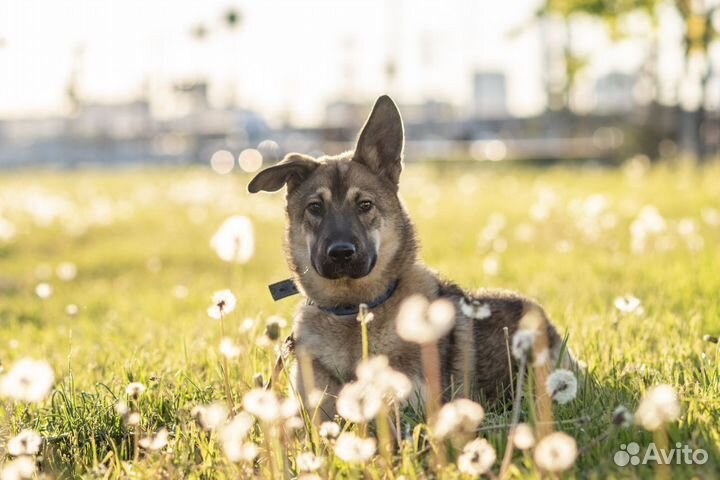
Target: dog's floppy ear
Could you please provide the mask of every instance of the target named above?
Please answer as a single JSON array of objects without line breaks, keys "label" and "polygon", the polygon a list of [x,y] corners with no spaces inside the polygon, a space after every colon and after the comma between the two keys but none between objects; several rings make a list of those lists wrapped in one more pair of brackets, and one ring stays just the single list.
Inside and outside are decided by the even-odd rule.
[{"label": "dog's floppy ear", "polygon": [[398,108],[389,96],[383,94],[376,102],[359,136],[354,155],[352,160],[365,165],[378,175],[384,176],[396,185],[399,181],[399,177],[402,169],[402,158],[404,143],[404,133],[402,120]]},{"label": "dog's floppy ear", "polygon": [[319,163],[313,158],[309,156],[297,153],[290,153],[285,156],[283,160],[278,163],[259,172],[251,181],[248,185],[248,191],[251,193],[256,193],[260,191],[274,192],[280,189],[287,184],[288,192],[304,181],[315,169]]}]

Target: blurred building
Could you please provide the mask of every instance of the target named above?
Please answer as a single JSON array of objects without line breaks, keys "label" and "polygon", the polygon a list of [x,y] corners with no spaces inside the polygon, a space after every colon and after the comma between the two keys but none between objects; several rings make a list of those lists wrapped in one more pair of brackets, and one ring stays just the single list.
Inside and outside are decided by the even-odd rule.
[{"label": "blurred building", "polygon": [[636,80],[635,76],[623,73],[614,72],[601,77],[595,82],[595,96],[596,104],[595,111],[600,114],[624,114],[632,112],[635,107],[635,101],[633,91],[635,86]]},{"label": "blurred building", "polygon": [[506,79],[504,74],[493,72],[476,72],[473,76],[473,113],[476,118],[499,118],[508,116],[507,105]]}]

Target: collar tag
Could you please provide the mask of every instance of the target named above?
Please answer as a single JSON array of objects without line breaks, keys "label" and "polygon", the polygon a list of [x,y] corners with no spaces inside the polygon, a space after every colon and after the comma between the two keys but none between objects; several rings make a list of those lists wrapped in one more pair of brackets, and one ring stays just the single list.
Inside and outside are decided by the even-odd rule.
[{"label": "collar tag", "polygon": [[268,286],[272,297],[274,301],[277,301],[287,297],[295,295],[300,293],[298,289],[294,283],[291,279],[286,279],[279,282],[274,283]]}]

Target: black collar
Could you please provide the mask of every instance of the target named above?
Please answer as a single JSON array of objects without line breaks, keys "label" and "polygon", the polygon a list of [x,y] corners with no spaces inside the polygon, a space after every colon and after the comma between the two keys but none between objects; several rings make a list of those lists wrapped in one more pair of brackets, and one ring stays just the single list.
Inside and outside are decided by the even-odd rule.
[{"label": "black collar", "polygon": [[[290,296],[300,293],[295,284],[289,279],[269,285],[269,288],[272,296],[275,301]],[[359,305],[353,304],[337,305],[333,307],[324,307],[316,304],[312,299],[308,298],[307,305],[314,305],[319,309],[325,312],[338,316],[358,315],[359,311]],[[394,293],[399,283],[399,279],[395,279],[380,296],[367,303],[368,310],[378,307],[390,298]]]}]

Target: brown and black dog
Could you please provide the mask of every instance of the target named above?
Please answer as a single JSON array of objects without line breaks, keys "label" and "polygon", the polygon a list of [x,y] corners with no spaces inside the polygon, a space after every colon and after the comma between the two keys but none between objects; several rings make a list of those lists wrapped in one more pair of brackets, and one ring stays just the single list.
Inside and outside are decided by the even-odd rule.
[{"label": "brown and black dog", "polygon": [[[360,326],[356,319],[358,304],[367,304],[375,318],[367,325],[370,354],[387,356],[391,366],[407,375],[422,390],[423,378],[419,345],[401,340],[396,330],[395,320],[402,301],[413,294],[421,294],[431,301],[446,297],[456,305],[456,325],[438,344],[441,359],[442,381],[446,399],[451,386],[461,386],[464,377],[472,379],[469,391],[490,400],[502,395],[511,380],[504,326],[512,336],[520,320],[529,310],[543,311],[536,303],[513,292],[490,290],[470,294],[453,284],[443,280],[418,259],[418,244],[414,227],[398,195],[404,145],[403,123],[397,107],[387,95],[377,100],[353,150],[336,156],[313,157],[295,153],[288,154],[281,162],[258,173],[247,188],[252,194],[261,191],[273,192],[287,186],[287,213],[286,253],[295,283],[307,300],[299,309],[294,322],[295,346],[311,358],[315,389],[328,392],[321,406],[325,416],[332,417],[335,411],[334,399],[344,383],[354,380],[356,367],[362,356]],[[560,353],[562,342],[554,327],[547,321],[548,340],[553,361]],[[490,317],[475,320],[468,313],[467,304],[486,304],[490,311]],[[464,374],[465,363],[470,365],[470,376]],[[464,362],[465,355],[471,355],[472,362]],[[298,375],[298,388],[304,390]]]}]

